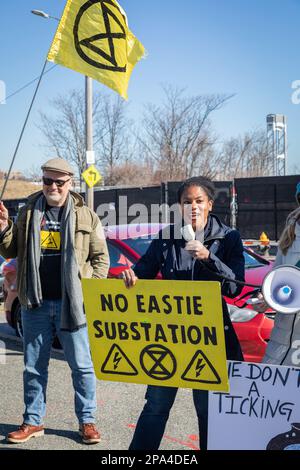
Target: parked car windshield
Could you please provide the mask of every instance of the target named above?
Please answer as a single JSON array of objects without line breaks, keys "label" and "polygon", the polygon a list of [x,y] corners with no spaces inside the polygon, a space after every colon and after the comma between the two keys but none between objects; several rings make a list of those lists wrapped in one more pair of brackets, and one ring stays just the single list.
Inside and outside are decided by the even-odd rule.
[{"label": "parked car windshield", "polygon": [[248,252],[244,250],[245,266],[246,269],[253,268],[255,268],[267,265],[269,263],[265,260],[261,260]]},{"label": "parked car windshield", "polygon": [[148,235],[144,236],[135,238],[130,238],[123,241],[138,254],[141,256],[146,253],[147,250],[151,243],[151,242],[155,236],[156,235]]}]

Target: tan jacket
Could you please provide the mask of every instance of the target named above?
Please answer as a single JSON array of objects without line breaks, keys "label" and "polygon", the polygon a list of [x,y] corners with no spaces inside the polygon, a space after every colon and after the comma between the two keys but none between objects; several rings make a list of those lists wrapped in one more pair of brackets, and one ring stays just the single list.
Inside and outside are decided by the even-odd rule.
[{"label": "tan jacket", "polygon": [[[79,273],[80,277],[106,278],[108,273],[109,265],[109,256],[106,241],[101,223],[97,215],[86,206],[84,205],[83,198],[78,194],[71,191],[71,196],[73,197],[75,209],[75,252],[79,268]],[[9,228],[2,238],[0,245],[0,254],[6,258],[14,258],[18,257],[18,268],[17,285],[19,300],[22,305],[26,305],[27,278],[26,267],[28,239],[28,234],[32,211],[36,201],[43,192],[40,191],[30,196],[26,205],[21,208],[16,224],[9,220]]]}]

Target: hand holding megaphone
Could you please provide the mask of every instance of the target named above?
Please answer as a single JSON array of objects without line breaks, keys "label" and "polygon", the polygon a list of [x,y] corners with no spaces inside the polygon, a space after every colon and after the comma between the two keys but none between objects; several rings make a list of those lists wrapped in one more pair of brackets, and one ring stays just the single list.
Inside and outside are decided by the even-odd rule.
[{"label": "hand holding megaphone", "polygon": [[290,265],[283,265],[275,268],[267,274],[263,282],[262,289],[262,293],[265,300],[269,307],[280,313],[289,314],[294,314],[300,311],[300,270],[298,267]]}]

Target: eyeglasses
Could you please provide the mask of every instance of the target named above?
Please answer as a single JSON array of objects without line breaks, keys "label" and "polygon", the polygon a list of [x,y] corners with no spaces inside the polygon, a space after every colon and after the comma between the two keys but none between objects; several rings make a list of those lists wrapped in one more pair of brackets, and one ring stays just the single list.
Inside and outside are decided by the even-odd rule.
[{"label": "eyeglasses", "polygon": [[42,180],[43,180],[43,184],[47,186],[51,186],[54,182],[55,183],[57,187],[61,187],[65,185],[64,184],[70,181],[72,179],[70,178],[67,180],[63,180],[59,179],[55,180],[51,178],[49,178],[43,177]]}]

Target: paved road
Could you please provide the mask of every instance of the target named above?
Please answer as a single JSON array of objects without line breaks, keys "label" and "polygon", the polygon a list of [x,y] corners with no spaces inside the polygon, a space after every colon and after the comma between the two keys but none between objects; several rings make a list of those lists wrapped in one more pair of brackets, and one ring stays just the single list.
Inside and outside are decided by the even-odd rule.
[{"label": "paved road", "polygon": [[[19,339],[14,336],[14,332],[5,322],[4,315],[0,311],[0,450],[20,448],[24,449],[59,450],[67,449],[108,450],[126,450],[131,439],[136,421],[144,402],[145,386],[113,382],[97,382],[98,412],[98,422],[102,437],[102,441],[98,445],[90,446],[83,446],[77,433],[77,423],[73,408],[73,392],[69,369],[61,352],[53,351],[49,372],[49,380],[47,402],[46,432],[44,437],[32,440],[20,445],[10,445],[5,442],[5,435],[21,423],[23,410],[22,383],[23,358],[22,345]],[[195,410],[193,406],[191,390],[180,389],[162,442],[161,449],[180,450],[190,450],[199,447]]]}]

